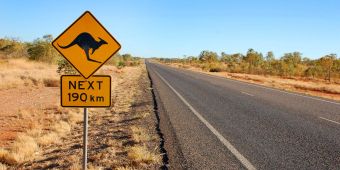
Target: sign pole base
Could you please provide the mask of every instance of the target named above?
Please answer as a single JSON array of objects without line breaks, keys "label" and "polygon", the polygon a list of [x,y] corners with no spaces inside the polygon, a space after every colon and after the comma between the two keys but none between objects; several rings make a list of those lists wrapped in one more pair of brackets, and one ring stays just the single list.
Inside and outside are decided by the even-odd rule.
[{"label": "sign pole base", "polygon": [[88,115],[87,108],[84,108],[84,118],[83,127],[84,125],[83,130],[83,170],[87,170],[87,145],[88,129]]}]

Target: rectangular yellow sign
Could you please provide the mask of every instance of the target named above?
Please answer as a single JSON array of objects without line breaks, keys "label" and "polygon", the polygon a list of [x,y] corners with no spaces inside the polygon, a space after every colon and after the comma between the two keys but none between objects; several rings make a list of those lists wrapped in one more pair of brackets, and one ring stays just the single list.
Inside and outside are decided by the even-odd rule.
[{"label": "rectangular yellow sign", "polygon": [[109,107],[111,104],[111,77],[106,75],[94,75],[87,79],[81,76],[73,75],[61,75],[61,106],[66,107]]}]

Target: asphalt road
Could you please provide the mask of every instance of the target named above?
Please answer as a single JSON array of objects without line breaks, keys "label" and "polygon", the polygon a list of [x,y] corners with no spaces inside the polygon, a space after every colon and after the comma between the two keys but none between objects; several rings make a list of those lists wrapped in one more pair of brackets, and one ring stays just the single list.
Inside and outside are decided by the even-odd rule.
[{"label": "asphalt road", "polygon": [[340,169],[340,106],[339,102],[288,92],[228,79],[170,67],[146,61],[148,71],[152,81],[160,119],[160,125],[165,141],[165,148],[168,153],[170,168],[175,169]]}]

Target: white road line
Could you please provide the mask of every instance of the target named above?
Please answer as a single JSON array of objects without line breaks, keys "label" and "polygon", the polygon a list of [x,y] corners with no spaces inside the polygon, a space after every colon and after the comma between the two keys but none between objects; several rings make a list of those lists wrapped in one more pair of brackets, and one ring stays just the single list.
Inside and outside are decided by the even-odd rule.
[{"label": "white road line", "polygon": [[[336,102],[334,102],[317,98],[300,94],[291,92],[284,91],[282,90],[269,87],[267,87],[260,85],[255,84],[241,81],[232,79],[226,77],[222,77],[214,75],[211,75],[206,73],[191,71],[194,73],[196,73],[209,76],[212,77],[221,79],[226,80],[233,81],[239,83],[246,84],[248,85],[262,88],[274,91],[276,91],[280,92],[297,96],[308,98],[312,99],[329,103],[333,104],[340,105],[340,103]],[[186,71],[190,71],[191,70],[187,70],[180,68],[178,68]],[[173,67],[167,66],[171,68]],[[173,69],[177,70],[174,68],[173,68]]]},{"label": "white road line", "polygon": [[321,119],[334,123],[340,125],[340,123],[336,121],[331,120],[323,117],[318,117]]},{"label": "white road line", "polygon": [[252,163],[245,158],[234,146],[217,131],[207,120],[202,117],[200,113],[193,108],[183,97],[183,96],[178,93],[160,74],[156,71],[154,69],[154,71],[162,80],[182,101],[185,105],[187,105],[192,112],[200,119],[202,123],[204,123],[207,128],[224,144],[231,153],[233,153],[236,158],[249,170],[253,170],[257,169],[252,165]]},{"label": "white road line", "polygon": [[241,91],[241,93],[251,96],[255,96],[254,95]]}]

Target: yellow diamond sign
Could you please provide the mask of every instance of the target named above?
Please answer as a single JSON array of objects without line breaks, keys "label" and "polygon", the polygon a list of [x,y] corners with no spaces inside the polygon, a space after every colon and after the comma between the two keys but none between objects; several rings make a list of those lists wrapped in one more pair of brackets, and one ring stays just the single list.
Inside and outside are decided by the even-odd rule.
[{"label": "yellow diamond sign", "polygon": [[61,55],[65,57],[82,76],[87,79],[93,74],[112,56],[121,48],[120,44],[114,38],[99,22],[88,10],[81,16],[70,26],[58,37],[51,44],[58,50]]}]

